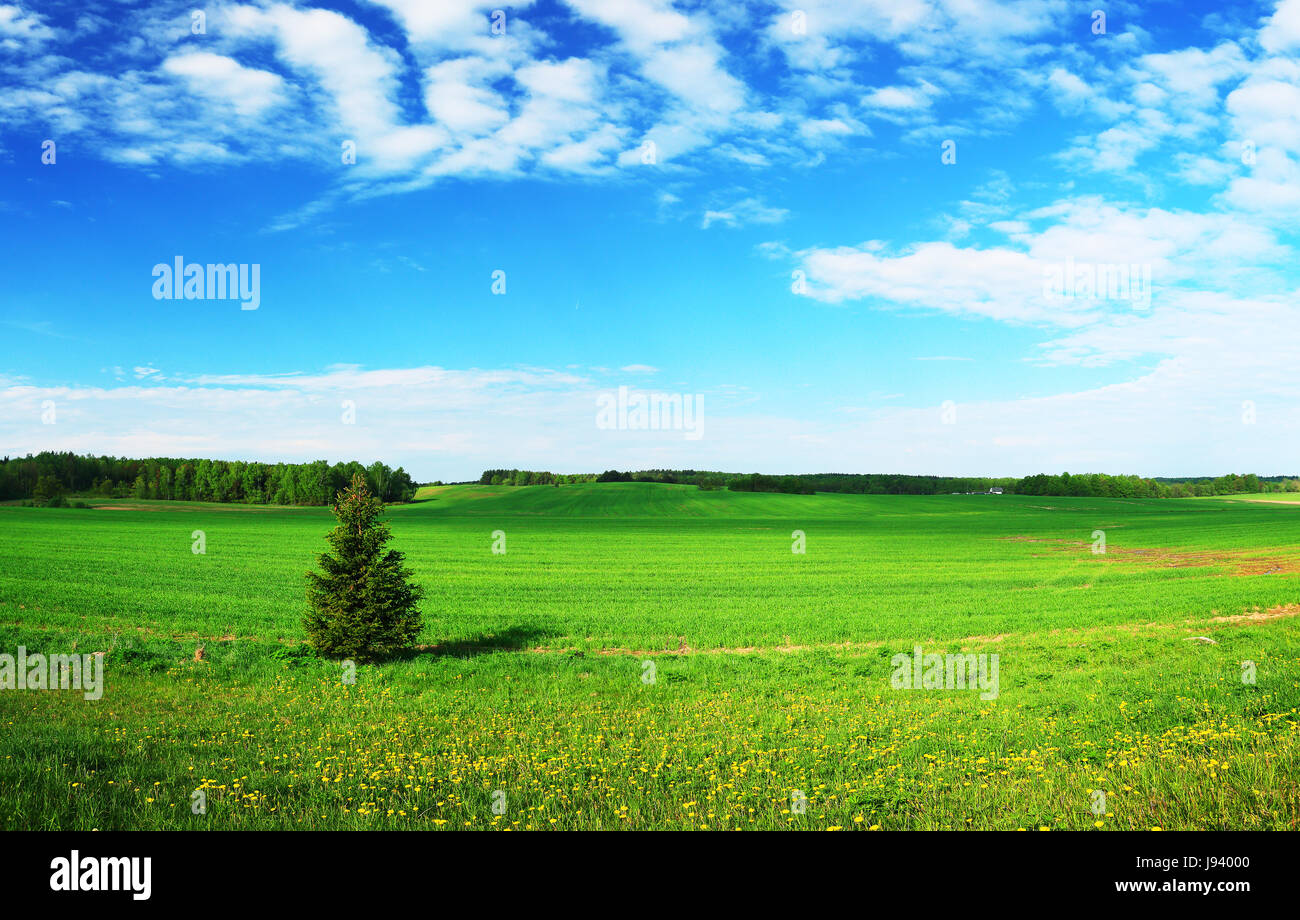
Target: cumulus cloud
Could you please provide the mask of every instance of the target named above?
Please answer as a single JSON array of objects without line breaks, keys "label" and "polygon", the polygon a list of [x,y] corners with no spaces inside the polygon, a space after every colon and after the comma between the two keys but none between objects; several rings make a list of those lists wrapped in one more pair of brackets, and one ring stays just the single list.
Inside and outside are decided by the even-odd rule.
[{"label": "cumulus cloud", "polygon": [[266,109],[283,101],[282,92],[284,81],[279,75],[262,70],[244,67],[232,58],[207,52],[191,52],[168,57],[161,65],[164,72],[185,78],[191,91],[216,101],[229,103],[236,113],[246,116],[257,116]]},{"label": "cumulus cloud", "polygon": [[1271,54],[1283,54],[1300,48],[1300,0],[1282,0],[1259,34],[1259,41],[1263,48]]}]

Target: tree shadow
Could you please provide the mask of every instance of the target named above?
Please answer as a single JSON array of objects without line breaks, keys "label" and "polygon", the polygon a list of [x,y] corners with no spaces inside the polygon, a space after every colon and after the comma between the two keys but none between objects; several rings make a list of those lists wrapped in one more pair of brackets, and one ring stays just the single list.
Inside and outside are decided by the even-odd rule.
[{"label": "tree shadow", "polygon": [[517,651],[533,647],[545,639],[556,634],[554,630],[528,625],[519,625],[497,632],[484,634],[470,638],[431,645],[417,646],[408,656],[412,658],[427,657],[439,658],[446,657],[466,658],[503,651]]}]

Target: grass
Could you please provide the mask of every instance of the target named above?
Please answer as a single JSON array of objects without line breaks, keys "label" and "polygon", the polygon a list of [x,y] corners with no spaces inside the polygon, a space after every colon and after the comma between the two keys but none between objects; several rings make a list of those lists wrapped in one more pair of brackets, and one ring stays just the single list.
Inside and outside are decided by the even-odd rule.
[{"label": "grass", "polygon": [[1212,499],[1224,501],[1247,501],[1277,503],[1300,503],[1300,493],[1274,492],[1270,493],[1237,493],[1229,495],[1215,496]]},{"label": "grass", "polygon": [[[0,826],[67,828],[1039,828],[1289,828],[1300,820],[1300,642],[1296,641],[1300,516],[1284,505],[1187,499],[1138,501],[1014,496],[785,496],[633,483],[523,488],[460,486],[430,488],[389,514],[396,540],[426,590],[424,647],[409,659],[361,668],[349,685],[339,665],[302,654],[303,577],[332,522],[327,510],[109,501],[117,510],[0,508],[0,650],[106,651],[106,692],[97,702],[71,692],[0,692]],[[891,690],[891,657],[921,644],[926,651],[998,654],[1000,693]],[[793,530],[805,532],[806,555],[791,553]],[[505,531],[506,554],[492,554],[494,531]],[[197,789],[207,798],[206,815],[191,812]],[[1107,792],[1103,814],[1093,813],[1094,789]],[[206,553],[193,554],[194,530],[204,531]],[[1096,530],[1105,531],[1106,554],[1093,553]],[[1253,662],[1256,683],[1242,683],[1243,662]]]}]

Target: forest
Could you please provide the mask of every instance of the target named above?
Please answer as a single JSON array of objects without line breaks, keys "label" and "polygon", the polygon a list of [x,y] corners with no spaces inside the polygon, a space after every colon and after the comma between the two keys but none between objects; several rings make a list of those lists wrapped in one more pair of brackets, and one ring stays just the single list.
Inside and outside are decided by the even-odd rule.
[{"label": "forest", "polygon": [[367,466],[355,461],[330,465],[322,460],[300,464],[169,458],[133,459],[59,452],[45,452],[20,458],[5,457],[0,463],[0,500],[29,499],[45,504],[69,494],[102,497],[292,505],[327,505],[356,472],[364,476],[371,490],[385,502],[406,502],[414,496],[416,485],[402,468],[393,469],[379,461]]}]

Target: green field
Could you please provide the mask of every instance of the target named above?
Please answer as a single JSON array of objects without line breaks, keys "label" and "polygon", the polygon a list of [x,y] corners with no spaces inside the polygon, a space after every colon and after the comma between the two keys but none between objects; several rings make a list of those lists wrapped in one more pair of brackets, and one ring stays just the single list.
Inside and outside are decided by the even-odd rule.
[{"label": "green field", "polygon": [[[412,658],[361,668],[349,685],[339,664],[311,658],[302,644],[305,578],[333,521],[327,509],[104,500],[98,509],[0,507],[0,651],[106,652],[104,698],[87,702],[76,692],[0,691],[0,826],[8,828],[702,828],[1296,829],[1300,816],[1300,507],[1249,501],[737,493],[641,482],[555,486],[424,488],[418,502],[389,509],[394,540],[426,590],[423,646]],[[966,690],[893,690],[891,656],[923,650],[999,655],[997,699]],[[792,553],[792,531],[805,533],[806,554]],[[196,789],[206,797],[206,814],[192,813]],[[494,531],[504,531],[505,554],[493,554]],[[1095,531],[1104,531],[1106,553],[1094,553]],[[206,552],[193,553],[194,531],[202,531]]]},{"label": "green field", "polygon": [[1213,496],[1211,500],[1228,501],[1243,501],[1273,503],[1285,503],[1289,504],[1300,503],[1300,493],[1282,492],[1273,492],[1271,493],[1237,493],[1218,496]]}]

